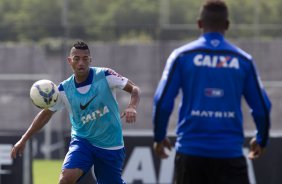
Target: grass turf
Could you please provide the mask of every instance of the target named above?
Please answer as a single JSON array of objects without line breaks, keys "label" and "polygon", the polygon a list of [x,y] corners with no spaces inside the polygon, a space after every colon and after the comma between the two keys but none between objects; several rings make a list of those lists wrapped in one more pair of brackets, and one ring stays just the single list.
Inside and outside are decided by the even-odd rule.
[{"label": "grass turf", "polygon": [[36,184],[53,184],[58,183],[58,179],[61,171],[61,167],[63,160],[39,160],[35,159],[37,160],[33,160],[33,183]]}]

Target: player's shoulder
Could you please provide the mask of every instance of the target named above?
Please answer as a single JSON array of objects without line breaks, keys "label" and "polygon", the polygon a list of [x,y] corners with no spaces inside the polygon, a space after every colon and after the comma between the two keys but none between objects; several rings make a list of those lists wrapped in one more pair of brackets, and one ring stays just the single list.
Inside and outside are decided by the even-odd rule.
[{"label": "player's shoulder", "polygon": [[104,73],[106,77],[109,76],[123,77],[118,73],[113,69],[109,68],[104,67],[106,68],[103,68]]},{"label": "player's shoulder", "polygon": [[74,77],[74,74],[72,75],[68,78],[63,81],[58,85],[58,90],[61,91],[59,92],[64,91],[64,86],[69,85],[71,84]]},{"label": "player's shoulder", "polygon": [[237,54],[243,58],[248,61],[252,61],[252,55],[248,53],[239,47],[233,44],[231,44],[232,49],[231,50],[233,51]]},{"label": "player's shoulder", "polygon": [[202,38],[198,38],[200,39],[194,40],[192,41],[183,45],[182,45],[179,47],[173,50],[172,54],[171,52],[171,57],[175,58],[175,59],[179,57],[179,56],[183,56],[185,54],[191,53],[201,49],[204,47],[204,40]]},{"label": "player's shoulder", "polygon": [[104,67],[90,67],[90,72],[95,73],[97,74],[105,72],[104,71]]},{"label": "player's shoulder", "polygon": [[96,73],[101,73],[105,74],[105,76],[113,75],[117,75],[117,71],[116,73],[113,69],[105,67],[91,67],[91,70],[95,71],[93,72]]}]

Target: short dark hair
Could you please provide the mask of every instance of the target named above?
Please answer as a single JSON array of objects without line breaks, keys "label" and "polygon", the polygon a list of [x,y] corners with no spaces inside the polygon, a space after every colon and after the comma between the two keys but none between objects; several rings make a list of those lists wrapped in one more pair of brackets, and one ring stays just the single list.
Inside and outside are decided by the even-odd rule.
[{"label": "short dark hair", "polygon": [[73,45],[73,46],[75,49],[84,50],[89,50],[88,46],[85,42],[81,41],[76,41]]},{"label": "short dark hair", "polygon": [[202,6],[200,12],[200,20],[202,20],[203,24],[204,27],[206,28],[220,30],[225,29],[226,25],[226,23],[228,20],[228,8],[225,2],[221,0],[207,0]]},{"label": "short dark hair", "polygon": [[72,55],[72,53],[73,53],[75,49],[83,50],[87,50],[89,53],[90,55],[90,50],[88,46],[85,42],[81,41],[76,41],[73,45],[73,46],[70,51],[70,55]]}]

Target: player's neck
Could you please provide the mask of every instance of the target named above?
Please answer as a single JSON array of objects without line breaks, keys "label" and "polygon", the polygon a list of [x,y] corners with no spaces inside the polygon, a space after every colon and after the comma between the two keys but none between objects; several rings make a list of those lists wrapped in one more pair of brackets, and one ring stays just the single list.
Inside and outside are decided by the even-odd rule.
[{"label": "player's neck", "polygon": [[89,70],[88,72],[82,75],[76,74],[75,75],[75,80],[77,84],[78,82],[78,84],[83,82],[86,81],[89,75]]},{"label": "player's neck", "polygon": [[204,34],[207,33],[214,32],[219,33],[223,35],[225,34],[225,30],[209,29],[204,29],[202,30]]}]

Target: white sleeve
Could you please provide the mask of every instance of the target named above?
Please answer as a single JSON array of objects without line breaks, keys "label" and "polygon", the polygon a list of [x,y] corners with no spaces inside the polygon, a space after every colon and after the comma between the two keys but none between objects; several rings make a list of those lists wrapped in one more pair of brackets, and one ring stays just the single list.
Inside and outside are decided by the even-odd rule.
[{"label": "white sleeve", "polygon": [[64,110],[65,105],[63,101],[63,99],[65,96],[64,92],[61,92],[60,90],[59,95],[59,96],[58,100],[54,106],[49,108],[49,110],[53,111],[53,112],[62,110],[63,108]]},{"label": "white sleeve", "polygon": [[128,79],[122,76],[113,70],[108,68],[106,68],[105,73],[106,78],[108,83],[111,89],[112,88],[116,88],[123,89],[127,83],[128,81]]}]

